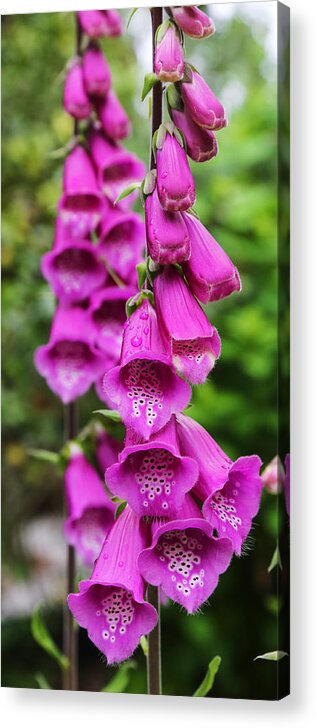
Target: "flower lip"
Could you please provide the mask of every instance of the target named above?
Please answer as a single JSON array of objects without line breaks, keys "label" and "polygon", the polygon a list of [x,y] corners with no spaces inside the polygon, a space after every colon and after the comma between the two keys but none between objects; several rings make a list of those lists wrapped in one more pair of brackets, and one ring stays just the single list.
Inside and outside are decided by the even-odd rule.
[{"label": "flower lip", "polygon": [[60,299],[62,303],[69,303],[78,302],[86,298],[97,288],[104,283],[107,277],[107,272],[103,263],[98,257],[96,248],[92,245],[90,241],[82,240],[69,240],[60,241],[53,249],[42,256],[41,265],[41,271],[43,276],[50,284],[56,296]]}]

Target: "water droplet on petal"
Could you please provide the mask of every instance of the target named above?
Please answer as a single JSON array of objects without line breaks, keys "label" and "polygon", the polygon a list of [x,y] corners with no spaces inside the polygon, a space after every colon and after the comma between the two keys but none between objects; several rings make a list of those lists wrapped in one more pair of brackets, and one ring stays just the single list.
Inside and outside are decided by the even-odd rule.
[{"label": "water droplet on petal", "polygon": [[143,320],[147,320],[149,318],[149,314],[145,311],[143,311],[140,316],[141,319]]},{"label": "water droplet on petal", "polygon": [[149,331],[149,327],[145,327],[144,330],[144,334],[147,335],[148,335]]},{"label": "water droplet on petal", "polygon": [[104,560],[107,560],[109,558],[109,554],[107,553],[106,552],[103,556]]},{"label": "water droplet on petal", "polygon": [[123,561],[119,561],[118,564],[119,567],[123,567],[124,563]]},{"label": "water droplet on petal", "polygon": [[134,336],[131,340],[131,342],[132,346],[137,347],[139,347],[142,343],[142,338],[137,336]]}]

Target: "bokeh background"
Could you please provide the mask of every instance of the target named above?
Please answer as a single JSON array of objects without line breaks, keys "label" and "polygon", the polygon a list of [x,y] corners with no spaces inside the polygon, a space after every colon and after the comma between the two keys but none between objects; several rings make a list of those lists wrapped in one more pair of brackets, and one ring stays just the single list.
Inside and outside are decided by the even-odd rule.
[{"label": "bokeh background", "polygon": [[[2,93],[3,257],[3,450],[2,529],[3,627],[2,632],[3,686],[38,687],[37,673],[44,674],[52,689],[61,687],[59,667],[34,641],[29,624],[34,607],[41,599],[48,629],[61,646],[65,548],[62,536],[63,485],[61,476],[53,466],[30,457],[29,448],[59,449],[63,443],[63,407],[33,368],[33,353],[38,345],[47,341],[55,299],[38,271],[41,257],[52,245],[56,205],[61,189],[62,162],[54,152],[67,143],[73,125],[61,107],[64,67],[74,48],[74,15],[66,12],[3,17]],[[207,5],[218,32],[204,43],[186,39],[187,58],[198,68],[226,106],[230,126],[218,134],[219,156],[204,165],[192,164],[197,190],[197,210],[202,220],[237,265],[243,282],[243,293],[210,305],[207,310],[222,339],[222,356],[209,381],[194,390],[191,415],[210,431],[232,458],[257,452],[265,464],[276,454],[278,434],[277,405],[278,242],[277,229],[277,119],[276,2]],[[235,558],[214,594],[198,616],[188,617],[175,604],[162,607],[163,693],[190,696],[197,687],[211,658],[218,653],[223,660],[211,695],[236,698],[275,699],[277,692],[277,662],[254,661],[255,656],[275,649],[287,649],[287,599],[277,594],[277,570],[267,573],[279,531],[283,569],[279,577],[282,590],[287,581],[288,530],[283,498],[265,494],[243,557]],[[133,121],[133,133],[126,145],[146,162],[148,158],[149,130],[147,99],[142,105],[140,99],[144,73],[152,69],[149,12],[140,8],[122,38],[104,40],[102,44],[112,71],[114,88]],[[116,672],[108,668],[83,631],[79,631],[80,685],[81,690],[101,690]],[[138,693],[146,691],[145,659],[140,647],[134,657],[137,664],[124,690]],[[80,421],[83,426],[99,403],[93,391],[80,401]],[[287,683],[287,657],[279,663],[280,689]],[[121,11],[127,22],[129,12]]]}]

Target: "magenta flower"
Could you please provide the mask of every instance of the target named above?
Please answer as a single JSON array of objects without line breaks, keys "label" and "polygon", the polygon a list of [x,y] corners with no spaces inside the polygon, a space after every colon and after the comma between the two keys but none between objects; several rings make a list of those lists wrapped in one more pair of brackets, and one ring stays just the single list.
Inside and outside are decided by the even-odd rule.
[{"label": "magenta flower", "polygon": [[174,373],[169,353],[164,347],[159,330],[155,311],[148,300],[144,300],[127,321],[124,330],[120,365],[106,373],[104,379],[104,387],[106,394],[116,405],[127,429],[129,427],[145,440],[163,427],[169,420],[172,414],[180,411],[188,405],[191,394],[190,386]]},{"label": "magenta flower", "polygon": [[208,15],[195,6],[189,7],[182,6],[178,7],[171,7],[172,14],[174,19],[185,34],[193,38],[200,39],[210,36],[215,32],[215,27],[213,22]]},{"label": "magenta flower", "polygon": [[204,312],[190,291],[179,271],[173,266],[165,266],[163,270],[157,275],[154,281],[154,294],[160,328],[172,357],[173,364],[179,372],[194,384],[203,383],[220,355],[220,338],[216,330],[210,323]]},{"label": "magenta flower", "polygon": [[145,214],[148,249],[149,254],[154,261],[161,264],[174,263],[180,263],[188,259],[190,255],[190,242],[188,232],[181,213],[170,213],[164,210],[160,204],[156,187],[153,192],[146,197],[145,206]]},{"label": "magenta flower", "polygon": [[247,537],[251,528],[252,520],[257,513],[259,508],[262,490],[262,484],[259,472],[261,465],[261,459],[256,455],[240,457],[234,462],[227,456],[204,428],[191,418],[183,415],[177,415],[178,433],[181,452],[191,457],[195,457],[199,467],[199,479],[194,489],[194,493],[203,503],[203,514],[206,519],[218,532],[219,536],[229,538],[235,551],[240,556],[242,545]]},{"label": "magenta flower", "polygon": [[126,138],[130,133],[131,127],[129,118],[127,114],[113,91],[110,91],[105,98],[97,104],[96,109],[103,129],[109,138],[115,140],[120,140]]},{"label": "magenta flower", "polygon": [[181,111],[173,108],[171,111],[173,121],[175,125],[183,134],[186,140],[186,151],[189,157],[194,161],[200,163],[207,161],[216,156],[218,152],[218,147],[216,137],[214,133],[208,129],[204,129],[196,124],[185,110]]},{"label": "magenta flower", "polygon": [[157,150],[156,154],[157,164],[157,185],[160,202],[164,210],[171,212],[184,211],[194,205],[195,199],[195,186],[193,177],[190,169],[185,151],[174,136],[167,132],[161,148]]},{"label": "magenta flower", "polygon": [[168,82],[176,82],[182,79],[184,71],[184,56],[182,44],[179,36],[179,32],[174,24],[168,21],[159,28],[155,52],[154,65],[154,71],[161,81]]},{"label": "magenta flower", "polygon": [[[97,169],[99,183],[104,193],[113,204],[124,188],[133,182],[142,180],[145,174],[145,167],[143,163],[131,153],[121,148],[116,143],[108,141],[103,134],[93,129],[89,137],[89,146],[92,157]],[[130,197],[122,201],[121,205],[129,206],[133,197],[131,194]]]},{"label": "magenta flower", "polygon": [[261,475],[262,483],[264,488],[270,493],[276,495],[282,492],[284,486],[285,480],[285,471],[282,463],[280,459],[279,455],[276,455],[264,469]]},{"label": "magenta flower", "polygon": [[186,112],[196,124],[207,129],[219,130],[227,125],[227,121],[225,115],[225,110],[208,85],[201,75],[193,70],[192,75],[192,81],[181,84],[182,97],[185,105]]},{"label": "magenta flower", "polygon": [[151,584],[162,587],[167,596],[182,606],[191,614],[196,611],[210,596],[216,588],[221,574],[228,568],[232,555],[232,547],[229,539],[221,538],[214,538],[212,534],[213,529],[207,521],[203,518],[197,505],[191,496],[187,495],[183,504],[179,509],[176,517],[172,519],[155,519],[152,523],[152,545],[140,553],[138,560],[138,566],[143,577]]},{"label": "magenta flower", "polygon": [[121,19],[118,13],[115,10],[97,11],[78,11],[78,17],[82,29],[89,37],[93,38],[105,36],[120,35],[122,31]]},{"label": "magenta flower", "polygon": [[79,625],[87,630],[89,638],[106,657],[109,664],[121,662],[129,657],[136,649],[142,635],[147,635],[154,627],[157,621],[157,613],[153,606],[144,601],[145,585],[137,567],[137,557],[147,544],[147,525],[135,515],[128,505],[115,523],[106,539],[89,580],[82,581],[79,586],[79,593],[68,595],[68,605]]},{"label": "magenta flower", "polygon": [[191,254],[190,259],[184,262],[183,267],[184,272],[191,290],[203,304],[221,299],[231,294],[232,292],[241,290],[241,283],[237,269],[225,252],[199,220],[193,216],[188,214],[184,214],[183,219],[186,225],[191,243]]},{"label": "magenta flower", "polygon": [[87,94],[94,97],[102,97],[106,95],[110,88],[111,84],[111,72],[103,53],[101,49],[93,43],[90,43],[83,55],[82,64],[84,82]]},{"label": "magenta flower", "polygon": [[137,292],[133,287],[119,288],[118,286],[108,286],[97,291],[92,294],[88,311],[90,324],[94,332],[93,342],[97,347],[103,351],[107,365],[105,365],[105,370],[112,367],[118,363],[121,351],[123,328],[126,318],[125,306],[128,299]]},{"label": "magenta flower", "polygon": [[54,393],[58,395],[65,405],[87,392],[91,385],[102,373],[104,369],[104,359],[100,352],[95,348],[92,342],[94,332],[89,323],[87,312],[78,307],[64,308],[60,306],[56,309],[52,326],[49,343],[37,348],[35,355],[35,365],[38,371],[46,380],[48,385]]},{"label": "magenta flower", "polygon": [[76,444],[71,444],[71,455],[65,471],[65,483],[68,517],[65,523],[65,536],[67,543],[75,547],[85,564],[92,565],[100,552],[104,540],[113,523],[116,507],[107,494],[101,480],[96,471],[85,458],[80,447]]},{"label": "magenta flower", "polygon": [[198,468],[194,458],[181,457],[178,446],[175,419],[174,415],[165,427],[156,434],[146,443],[140,443],[136,437],[127,433],[125,446],[119,457],[119,462],[108,468],[105,474],[106,483],[113,494],[122,499],[127,501],[133,510],[140,516],[163,516],[175,514],[183,503],[185,495],[193,487],[198,477]]},{"label": "magenta flower", "polygon": [[145,248],[145,228],[143,220],[135,212],[125,212],[115,209],[105,213],[101,221],[98,251],[101,256],[105,259],[107,266],[114,270],[121,280],[129,284],[136,285],[136,265],[142,260]]},{"label": "magenta flower", "polygon": [[63,194],[58,205],[61,218],[71,237],[85,238],[90,232],[94,230],[100,220],[102,209],[102,196],[98,187],[94,170],[90,159],[87,153],[79,143],[70,153],[65,160],[63,179]]},{"label": "magenta flower", "polygon": [[47,253],[42,257],[41,266],[41,270],[43,277],[47,280],[56,296],[63,305],[69,305],[80,302],[89,296],[96,289],[106,282],[107,276],[107,272],[104,264],[98,257],[97,251],[90,241],[86,240],[82,241],[70,239],[55,245],[53,250]]},{"label": "magenta flower", "polygon": [[64,90],[64,108],[67,113],[78,119],[87,119],[90,115],[92,111],[92,107],[84,84],[82,61],[75,61],[67,72]]},{"label": "magenta flower", "polygon": [[99,467],[103,474],[107,468],[118,460],[118,456],[122,449],[122,442],[118,440],[104,430],[102,426],[96,430],[96,454]]}]

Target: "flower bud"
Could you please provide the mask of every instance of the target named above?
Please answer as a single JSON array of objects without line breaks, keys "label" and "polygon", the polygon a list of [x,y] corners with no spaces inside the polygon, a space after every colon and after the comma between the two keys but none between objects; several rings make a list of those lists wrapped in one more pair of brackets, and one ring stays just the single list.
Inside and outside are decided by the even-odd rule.
[{"label": "flower bud", "polygon": [[146,230],[149,256],[158,264],[179,263],[189,259],[190,254],[190,244],[188,232],[181,213],[171,213],[164,210],[161,206],[158,198],[157,189],[155,188],[151,195],[146,196],[145,209]]},{"label": "flower bud", "polygon": [[272,494],[276,495],[282,492],[285,481],[285,471],[282,463],[279,456],[277,454],[264,469],[261,475],[263,485],[268,492]]},{"label": "flower bud", "polygon": [[62,221],[69,231],[71,237],[78,237],[82,239],[95,229],[100,219],[103,206],[102,196],[98,187],[95,172],[89,156],[82,146],[78,144],[70,153],[65,160],[63,179],[63,194],[58,205]]},{"label": "flower bud", "polygon": [[185,150],[177,140],[175,136],[167,132],[163,141],[162,147],[157,149],[156,155],[157,159],[157,186],[159,199],[162,207],[169,212],[184,211],[194,205],[195,199],[195,186],[193,176],[190,170]]},{"label": "flower bud", "polygon": [[199,73],[193,71],[191,82],[181,83],[181,90],[186,112],[192,119],[195,123],[204,128],[214,130],[219,130],[227,125],[227,121],[225,117],[225,110],[208,85]]},{"label": "flower bud", "polygon": [[84,54],[82,62],[83,66],[83,74],[84,82],[87,93],[91,96],[103,97],[109,91],[111,84],[111,72],[103,53],[99,47],[93,44],[90,44]]},{"label": "flower bud", "polygon": [[184,136],[186,141],[186,150],[189,157],[196,162],[205,162],[216,156],[218,152],[218,147],[216,138],[212,130],[204,129],[196,124],[185,110],[181,111],[177,109],[173,109],[171,113],[173,121],[176,127],[178,127]]},{"label": "flower bud", "polygon": [[[145,166],[136,156],[107,139],[105,135],[95,129],[90,133],[88,141],[90,152],[97,169],[98,181],[103,192],[113,204],[123,190],[131,183],[139,180],[141,181],[145,174]],[[125,207],[129,207],[133,198],[131,194],[128,198],[122,201],[121,205]]]},{"label": "flower bud", "polygon": [[88,36],[92,38],[115,35],[120,35],[122,31],[122,26],[119,14],[115,10],[102,11],[96,10],[94,11],[78,11],[77,15],[82,29]]},{"label": "flower bud", "polygon": [[176,82],[182,80],[184,69],[184,57],[183,48],[179,36],[179,32],[173,23],[167,21],[167,23],[163,23],[158,32],[154,61],[154,71],[161,81],[166,82]]},{"label": "flower bud", "polygon": [[81,62],[76,61],[67,72],[64,90],[64,107],[65,111],[77,119],[85,119],[89,117],[92,111],[92,107],[85,88],[83,74],[83,68]]},{"label": "flower bud", "polygon": [[179,7],[171,7],[171,11],[174,19],[185,34],[193,38],[200,39],[210,36],[215,32],[215,27],[213,22],[208,15],[195,6],[190,7],[183,6]]},{"label": "flower bud", "polygon": [[119,101],[114,92],[110,90],[105,99],[99,102],[96,107],[99,118],[103,129],[109,138],[115,140],[119,140],[127,137],[130,132],[130,121],[128,116]]}]

